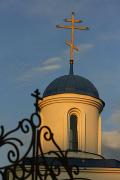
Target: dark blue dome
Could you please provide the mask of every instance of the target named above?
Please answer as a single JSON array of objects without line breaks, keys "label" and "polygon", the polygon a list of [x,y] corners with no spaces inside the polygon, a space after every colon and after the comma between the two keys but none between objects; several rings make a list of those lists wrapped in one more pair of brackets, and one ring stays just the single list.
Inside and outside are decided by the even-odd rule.
[{"label": "dark blue dome", "polygon": [[83,77],[76,75],[65,75],[63,76],[62,76],[58,78],[51,82],[45,90],[43,94],[43,97],[45,97],[58,94],[67,93],[72,93],[86,95],[91,96],[97,98],[99,98],[99,95],[97,90],[93,84],[87,79]]}]

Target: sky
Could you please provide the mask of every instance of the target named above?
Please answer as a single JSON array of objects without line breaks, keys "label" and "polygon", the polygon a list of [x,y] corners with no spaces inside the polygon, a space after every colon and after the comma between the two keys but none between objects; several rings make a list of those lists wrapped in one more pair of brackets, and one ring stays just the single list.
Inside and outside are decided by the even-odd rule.
[{"label": "sky", "polygon": [[34,111],[33,100],[31,94],[37,87],[42,94],[49,83],[56,78],[62,75],[68,74],[69,70],[69,48],[64,43],[66,39],[70,40],[70,30],[60,30],[56,29],[56,24],[63,24],[63,18],[70,18],[72,10],[73,12],[74,10],[76,19],[82,19],[83,21],[82,25],[89,26],[90,30],[88,31],[76,31],[75,36],[75,43],[80,49],[79,53],[75,53],[74,73],[87,78],[95,85],[99,92],[101,98],[106,104],[102,114],[102,128],[103,132],[102,139],[103,144],[102,148],[103,154],[107,157],[120,159],[120,97],[120,47],[120,0],[43,0],[0,0],[0,124],[5,126],[6,132],[16,127],[21,119],[28,116]]}]

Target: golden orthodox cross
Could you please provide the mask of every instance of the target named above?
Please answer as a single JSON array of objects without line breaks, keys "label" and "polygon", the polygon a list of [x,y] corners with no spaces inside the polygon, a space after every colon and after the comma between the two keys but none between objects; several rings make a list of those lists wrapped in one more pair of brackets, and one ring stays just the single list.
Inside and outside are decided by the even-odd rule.
[{"label": "golden orthodox cross", "polygon": [[65,22],[71,22],[71,25],[67,26],[61,25],[56,25],[57,28],[71,29],[71,41],[69,42],[70,41],[65,41],[68,46],[70,46],[70,74],[73,74],[73,69],[74,55],[74,50],[79,51],[79,50],[74,44],[74,31],[75,29],[80,30],[88,30],[89,28],[85,26],[75,26],[75,23],[80,23],[83,21],[81,20],[76,20],[74,16],[75,14],[76,13],[72,12],[72,16],[71,19],[64,19]]}]

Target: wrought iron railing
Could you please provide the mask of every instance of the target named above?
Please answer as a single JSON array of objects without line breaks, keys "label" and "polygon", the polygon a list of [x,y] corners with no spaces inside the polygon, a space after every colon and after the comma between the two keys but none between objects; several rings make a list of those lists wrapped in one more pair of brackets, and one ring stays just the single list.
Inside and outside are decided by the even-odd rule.
[{"label": "wrought iron railing", "polygon": [[[18,127],[12,130],[5,134],[5,130],[3,126],[0,127],[0,148],[1,148],[6,145],[9,145],[10,149],[6,150],[7,155],[6,156],[9,163],[7,165],[3,165],[4,161],[0,168],[0,179],[5,180],[22,180],[27,179],[38,180],[36,179],[44,180],[51,179],[55,180],[60,179],[60,180],[65,179],[87,179],[85,178],[81,178],[80,173],[80,169],[76,164],[72,164],[67,156],[68,155],[68,151],[63,152],[58,145],[55,140],[53,134],[48,126],[42,126],[41,122],[40,111],[39,107],[38,106],[38,101],[43,98],[41,98],[38,89],[31,96],[35,97],[35,112],[31,114],[30,118],[29,119],[25,118],[19,122]],[[40,136],[43,135],[44,140],[47,141],[51,141],[54,145],[56,147],[57,151],[50,151],[46,154],[44,153]],[[13,136],[16,132],[20,131],[19,130],[25,135],[27,136],[32,135],[29,139],[29,144],[26,151],[21,155],[21,153],[20,148],[24,146],[25,146],[24,139],[25,138],[20,138]]]}]

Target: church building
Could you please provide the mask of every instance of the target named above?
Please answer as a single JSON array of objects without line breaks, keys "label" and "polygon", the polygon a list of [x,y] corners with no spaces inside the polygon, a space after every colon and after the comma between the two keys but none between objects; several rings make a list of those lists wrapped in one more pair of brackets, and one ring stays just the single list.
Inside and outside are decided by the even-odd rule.
[{"label": "church building", "polygon": [[[100,98],[99,93],[97,89],[93,83],[87,79],[81,76],[74,74],[73,66],[74,64],[74,50],[79,50],[74,44],[74,30],[88,30],[88,27],[82,26],[75,26],[75,23],[79,23],[82,21],[74,19],[76,14],[72,13],[72,17],[70,19],[66,19],[64,21],[72,24],[67,26],[61,25],[57,25],[57,28],[62,28],[71,29],[71,42],[66,41],[66,43],[70,48],[70,66],[68,75],[64,75],[53,80],[46,88],[43,94],[43,97],[38,98],[39,93],[37,89],[35,92],[36,94],[31,95],[37,99],[35,104],[36,110],[30,117],[30,122],[28,119],[23,119],[19,124],[19,125],[23,125],[26,120],[27,124],[28,122],[32,128],[32,138],[31,142],[30,147],[24,157],[19,161],[19,152],[16,145],[14,150],[17,150],[17,155],[18,155],[17,159],[13,165],[6,168],[6,174],[8,175],[3,177],[3,180],[24,179],[33,180],[69,180],[77,179],[88,180],[120,180],[120,161],[113,159],[107,159],[102,156],[101,151],[101,114],[105,105],[104,101]],[[11,150],[8,154],[9,161],[11,160],[11,156],[14,157],[15,153]],[[27,134],[29,128],[27,125],[23,128],[22,126],[22,131]],[[40,120],[37,126],[33,122],[34,117],[36,117]],[[32,156],[27,157],[29,152],[33,152]],[[11,138],[16,140],[18,138]]]},{"label": "church building", "polygon": [[[70,67],[68,75],[64,75],[53,80],[46,88],[43,94],[43,100],[39,100],[39,106],[41,110],[40,115],[41,116],[43,125],[49,127],[54,135],[54,138],[62,151],[68,151],[68,159],[70,158],[71,163],[75,161],[80,170],[80,174],[74,178],[79,179],[81,177],[86,179],[97,180],[120,180],[120,162],[116,160],[110,159],[105,159],[101,154],[101,113],[105,105],[104,101],[100,98],[99,93],[97,89],[92,82],[85,78],[81,76],[74,74],[73,68],[74,62],[74,50],[79,50],[74,44],[74,30],[88,30],[88,27],[82,26],[75,26],[75,23],[80,23],[82,20],[76,20],[73,12],[71,19],[65,19],[65,22],[71,23],[71,26],[57,25],[57,28],[62,28],[71,29],[71,42],[66,41],[66,43],[70,48]],[[53,144],[46,142],[43,137],[42,141],[43,145],[44,153],[46,153],[49,151],[56,150]],[[65,171],[63,174],[64,178],[62,176],[61,179],[65,179]]]}]

